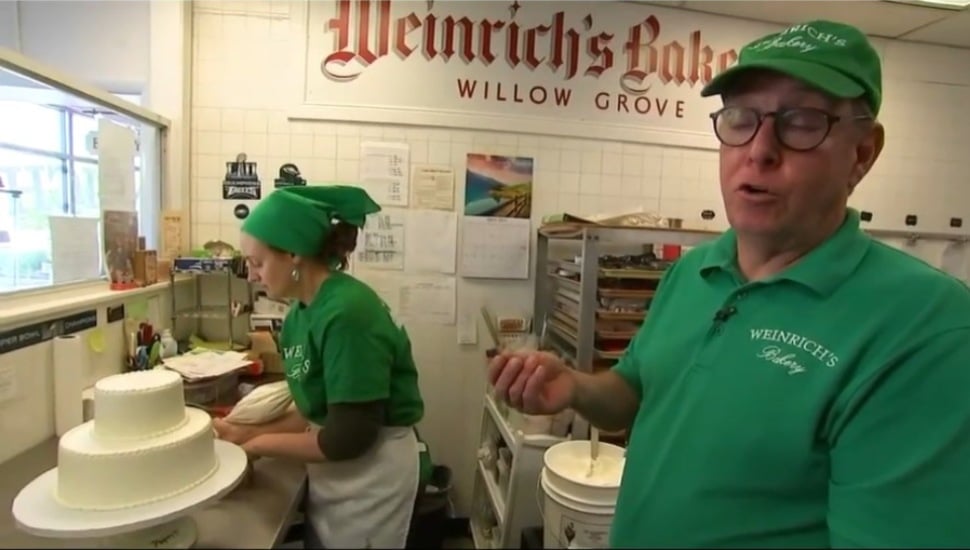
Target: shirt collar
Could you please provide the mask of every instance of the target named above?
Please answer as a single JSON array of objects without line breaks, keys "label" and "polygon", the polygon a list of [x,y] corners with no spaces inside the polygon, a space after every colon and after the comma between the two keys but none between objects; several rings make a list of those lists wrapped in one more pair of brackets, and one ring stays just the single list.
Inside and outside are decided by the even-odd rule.
[{"label": "shirt collar", "polygon": [[[760,282],[765,284],[783,280],[787,280],[803,285],[824,296],[832,293],[856,268],[866,253],[872,239],[860,229],[859,213],[850,207],[843,223],[834,234],[795,263],[779,273]],[[727,271],[741,278],[737,268],[737,237],[734,229],[729,229],[716,240],[706,253],[700,268],[700,274],[704,277],[717,270]]]}]

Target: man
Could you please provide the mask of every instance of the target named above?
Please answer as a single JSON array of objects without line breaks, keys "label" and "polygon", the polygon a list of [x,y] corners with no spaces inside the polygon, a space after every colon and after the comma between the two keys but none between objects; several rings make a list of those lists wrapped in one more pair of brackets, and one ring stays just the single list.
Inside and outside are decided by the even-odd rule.
[{"label": "man", "polygon": [[632,427],[624,474],[610,537],[613,547],[969,547],[970,537],[970,289],[927,264],[871,239],[859,229],[859,213],[847,208],[848,197],[871,168],[883,147],[883,127],[875,120],[882,102],[880,58],[860,30],[833,22],[813,20],[743,47],[737,65],[714,78],[701,95],[720,95],[724,106],[711,116],[720,146],[720,185],[731,229],[714,241],[695,248],[667,271],[645,323],[613,370],[594,375],[569,370],[553,354],[534,352],[502,353],[491,361],[488,375],[498,397],[527,413],[553,413],[570,406],[603,430]]}]

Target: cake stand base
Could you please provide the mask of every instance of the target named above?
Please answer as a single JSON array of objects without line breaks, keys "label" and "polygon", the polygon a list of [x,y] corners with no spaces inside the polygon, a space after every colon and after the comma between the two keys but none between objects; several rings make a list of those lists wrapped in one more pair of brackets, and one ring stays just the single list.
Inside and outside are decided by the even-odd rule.
[{"label": "cake stand base", "polygon": [[248,462],[246,454],[239,446],[217,439],[214,446],[220,464],[215,473],[199,485],[183,493],[161,501],[121,510],[97,511],[76,510],[62,506],[54,497],[57,481],[57,467],[43,473],[22,489],[13,502],[12,513],[19,529],[40,537],[71,539],[97,539],[112,548],[190,548],[196,539],[196,525],[189,515],[194,510],[223,497],[236,487],[244,477]]},{"label": "cake stand base", "polygon": [[192,548],[197,538],[197,529],[195,521],[189,515],[170,522],[128,533],[108,537],[99,541],[97,547],[105,549],[159,549],[168,550]]}]

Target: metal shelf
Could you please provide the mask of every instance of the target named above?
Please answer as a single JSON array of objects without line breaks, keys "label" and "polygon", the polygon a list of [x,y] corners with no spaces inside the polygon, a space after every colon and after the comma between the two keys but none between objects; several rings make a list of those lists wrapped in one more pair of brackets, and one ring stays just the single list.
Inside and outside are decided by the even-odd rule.
[{"label": "metal shelf", "polygon": [[[170,294],[171,327],[174,334],[178,328],[178,321],[184,319],[194,319],[196,323],[195,331],[199,331],[199,322],[203,320],[225,320],[229,347],[235,351],[248,348],[248,342],[235,340],[235,330],[238,316],[233,313],[234,292],[233,287],[236,277],[232,268],[232,260],[224,259],[180,258],[175,261],[177,265],[170,270],[169,275],[173,290]],[[202,277],[224,277],[226,288],[225,305],[206,305],[202,303]],[[176,274],[189,275],[194,280],[194,305],[187,307],[178,307],[174,283]],[[252,311],[252,288],[247,282],[244,314]]]},{"label": "metal shelf", "polygon": [[[647,300],[654,294],[649,290],[628,290],[601,286],[603,279],[637,279],[658,280],[664,272],[634,268],[604,268],[599,265],[604,250],[620,247],[642,247],[657,244],[675,244],[683,246],[693,246],[717,237],[721,233],[701,230],[637,227],[617,227],[594,225],[581,226],[572,224],[568,227],[546,226],[538,230],[536,280],[534,314],[536,319],[547,319],[553,347],[568,354],[574,367],[584,372],[592,372],[594,361],[617,360],[623,352],[596,349],[598,321],[639,321],[644,315],[608,311],[600,302],[601,298]],[[578,415],[573,422],[572,437],[586,439],[589,435],[589,424]],[[570,247],[571,258],[579,257],[578,261],[550,257],[550,249],[554,243],[557,248]],[[560,274],[559,270],[571,274],[573,278]]]},{"label": "metal shelf", "polygon": [[[480,454],[477,462],[472,496],[473,508],[469,516],[475,548],[513,548],[518,545],[522,530],[543,523],[536,496],[536,490],[543,464],[543,455],[548,448],[566,439],[547,434],[529,434],[518,428],[516,422],[509,420],[492,397],[487,392],[484,397],[479,452],[485,445],[498,447],[498,440],[502,441],[510,454],[510,459],[507,482],[501,484],[497,479],[498,466],[493,469],[487,465]],[[500,456],[492,456],[493,460],[501,460]]]}]

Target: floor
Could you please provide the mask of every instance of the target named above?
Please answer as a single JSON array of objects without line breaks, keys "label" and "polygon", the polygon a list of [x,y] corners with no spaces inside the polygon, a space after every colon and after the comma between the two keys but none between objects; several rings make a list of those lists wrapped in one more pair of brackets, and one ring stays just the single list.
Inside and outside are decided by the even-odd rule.
[{"label": "floor", "polygon": [[[461,537],[457,538],[449,538],[444,541],[442,548],[451,549],[457,549],[462,550],[475,548],[472,539],[469,537]],[[279,549],[303,549],[302,541],[296,541],[284,544],[277,547]]]},{"label": "floor", "polygon": [[445,539],[443,544],[443,548],[454,549],[475,549],[473,541],[470,537],[460,537],[458,538],[451,538]]}]

